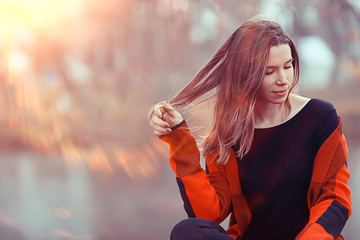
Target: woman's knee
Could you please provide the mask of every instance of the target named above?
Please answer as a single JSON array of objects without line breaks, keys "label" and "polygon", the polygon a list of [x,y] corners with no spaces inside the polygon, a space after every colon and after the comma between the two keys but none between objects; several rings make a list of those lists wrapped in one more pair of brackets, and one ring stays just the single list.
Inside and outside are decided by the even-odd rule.
[{"label": "woman's knee", "polygon": [[192,219],[194,218],[188,218],[190,219],[185,219],[181,221],[175,225],[171,232],[170,239],[172,240],[176,240],[189,239],[189,234],[194,232],[195,230],[196,232],[197,225],[196,220]]},{"label": "woman's knee", "polygon": [[220,225],[215,222],[203,219],[194,218],[190,218],[181,221],[175,225],[171,233],[170,238],[172,240],[198,240],[205,239],[203,240],[213,239],[214,236],[223,236],[226,240],[228,236],[225,231]]}]

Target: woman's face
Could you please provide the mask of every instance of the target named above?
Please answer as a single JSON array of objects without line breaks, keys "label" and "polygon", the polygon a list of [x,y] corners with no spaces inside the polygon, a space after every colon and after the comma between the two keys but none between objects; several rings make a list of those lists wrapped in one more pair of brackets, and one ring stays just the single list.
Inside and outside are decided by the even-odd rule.
[{"label": "woman's face", "polygon": [[292,63],[293,59],[291,53],[291,47],[287,44],[281,44],[283,45],[274,46],[270,48],[269,59],[266,68],[266,73],[262,84],[260,90],[257,101],[277,104],[284,103],[287,98],[293,81],[294,71]]}]

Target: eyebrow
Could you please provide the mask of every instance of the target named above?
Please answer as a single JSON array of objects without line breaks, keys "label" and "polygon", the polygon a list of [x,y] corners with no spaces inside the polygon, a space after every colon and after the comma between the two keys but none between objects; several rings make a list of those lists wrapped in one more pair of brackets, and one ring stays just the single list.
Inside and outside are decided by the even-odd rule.
[{"label": "eyebrow", "polygon": [[[283,64],[284,65],[285,65],[292,62],[294,59],[292,58],[290,59]],[[277,68],[277,66],[266,66],[266,68]]]}]

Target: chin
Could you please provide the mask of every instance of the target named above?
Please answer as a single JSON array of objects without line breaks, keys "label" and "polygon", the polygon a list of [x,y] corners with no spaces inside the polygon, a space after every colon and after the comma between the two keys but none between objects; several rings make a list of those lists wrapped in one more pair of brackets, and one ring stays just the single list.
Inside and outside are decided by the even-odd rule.
[{"label": "chin", "polygon": [[286,102],[287,98],[287,96],[284,96],[284,97],[273,99],[270,101],[268,101],[274,104],[282,104]]},{"label": "chin", "polygon": [[258,102],[261,102],[263,104],[281,104],[285,103],[288,97],[288,93],[287,95],[281,97],[277,96],[276,97],[272,96],[262,97],[264,98],[258,98]]}]

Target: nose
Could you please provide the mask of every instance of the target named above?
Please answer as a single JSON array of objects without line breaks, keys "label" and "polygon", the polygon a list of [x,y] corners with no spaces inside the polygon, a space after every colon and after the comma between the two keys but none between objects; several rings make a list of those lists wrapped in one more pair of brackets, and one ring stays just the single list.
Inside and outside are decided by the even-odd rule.
[{"label": "nose", "polygon": [[288,82],[285,71],[284,70],[280,70],[277,76],[277,81],[275,82],[279,85],[286,85]]}]

